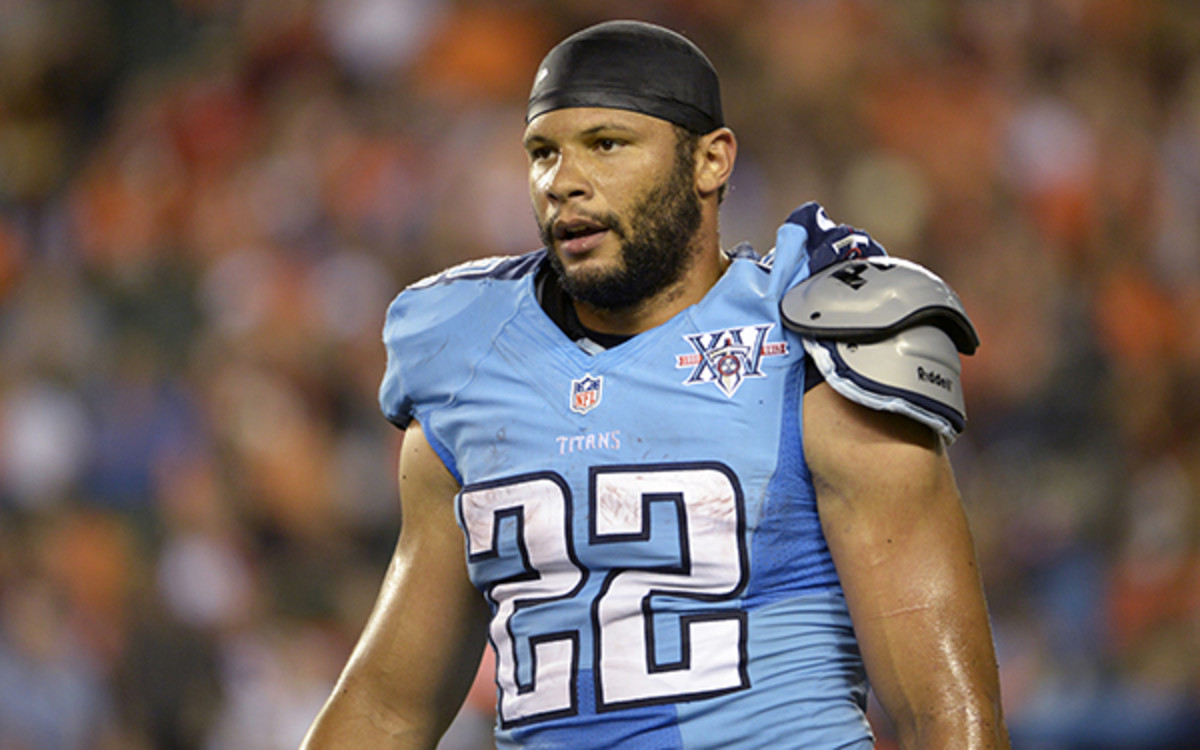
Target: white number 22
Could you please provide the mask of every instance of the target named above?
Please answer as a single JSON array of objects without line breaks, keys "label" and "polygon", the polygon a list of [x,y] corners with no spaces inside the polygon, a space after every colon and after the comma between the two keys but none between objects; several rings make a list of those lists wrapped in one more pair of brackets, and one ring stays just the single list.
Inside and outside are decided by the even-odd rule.
[{"label": "white number 22", "polygon": [[[565,481],[554,473],[533,474],[464,489],[459,499],[470,561],[498,566],[487,594],[496,607],[489,634],[496,649],[500,720],[503,727],[573,715],[578,711],[577,681],[582,658],[593,671],[597,711],[713,696],[747,687],[745,615],[728,604],[746,585],[745,519],[740,485],[731,469],[721,463],[699,463],[593,467],[587,504],[588,560],[607,553],[606,579],[589,589],[593,654],[582,655],[580,631],[567,627],[545,631],[545,622],[565,622],[585,604],[574,600],[584,589],[590,573],[575,554],[572,495]],[[652,540],[652,518],[669,519],[679,538],[665,541],[662,531]],[[666,615],[661,604],[669,597],[675,604]],[[528,618],[522,614],[535,609],[542,617]],[[656,640],[674,644],[662,648]]]}]

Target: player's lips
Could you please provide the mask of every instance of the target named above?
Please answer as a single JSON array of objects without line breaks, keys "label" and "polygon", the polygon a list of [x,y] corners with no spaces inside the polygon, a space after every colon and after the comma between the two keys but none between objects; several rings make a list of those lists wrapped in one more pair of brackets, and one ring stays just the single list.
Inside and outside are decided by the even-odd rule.
[{"label": "player's lips", "polygon": [[560,250],[566,255],[577,255],[589,252],[597,247],[607,235],[609,231],[608,227],[598,222],[582,219],[559,221],[554,224],[553,235]]}]

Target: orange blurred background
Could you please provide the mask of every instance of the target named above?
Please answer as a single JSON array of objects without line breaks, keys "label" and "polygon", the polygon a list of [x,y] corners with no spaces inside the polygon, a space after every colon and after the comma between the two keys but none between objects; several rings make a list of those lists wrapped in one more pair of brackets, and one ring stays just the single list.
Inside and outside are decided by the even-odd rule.
[{"label": "orange blurred background", "polygon": [[[399,435],[376,410],[384,307],[401,286],[461,260],[536,248],[520,141],[525,97],[538,59],[561,37],[595,21],[626,16],[668,24],[698,42],[721,70],[727,119],[741,139],[739,160],[721,222],[727,246],[746,239],[764,252],[790,208],[817,199],[835,220],[866,228],[894,254],[932,266],[960,292],[984,342],[965,370],[970,428],[952,451],[981,554],[1015,746],[1037,749],[1192,748],[1200,744],[1200,145],[1200,7],[1189,0],[674,0],[659,2],[620,0],[0,0],[0,750],[294,749],[329,690],[367,615],[399,529],[394,473]],[[442,747],[453,750],[488,747],[492,689],[484,679]],[[893,746],[885,720],[875,715],[882,749]]]}]

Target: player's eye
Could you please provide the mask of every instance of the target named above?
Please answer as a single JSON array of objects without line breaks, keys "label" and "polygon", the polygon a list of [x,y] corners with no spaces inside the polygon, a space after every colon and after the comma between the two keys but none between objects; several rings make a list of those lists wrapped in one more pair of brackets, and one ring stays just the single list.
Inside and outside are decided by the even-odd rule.
[{"label": "player's eye", "polygon": [[600,138],[596,143],[597,149],[604,152],[610,152],[615,150],[620,146],[620,142],[612,138]]}]

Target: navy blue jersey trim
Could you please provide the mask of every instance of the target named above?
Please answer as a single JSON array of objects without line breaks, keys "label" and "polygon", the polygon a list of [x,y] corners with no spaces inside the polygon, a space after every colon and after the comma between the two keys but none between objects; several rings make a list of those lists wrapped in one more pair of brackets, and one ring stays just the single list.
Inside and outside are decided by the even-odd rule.
[{"label": "navy blue jersey trim", "polygon": [[801,227],[809,235],[806,244],[811,275],[834,263],[852,258],[880,256],[886,255],[885,249],[866,233],[848,225],[834,224],[825,214],[820,205],[815,202],[808,202],[795,210],[787,217],[786,222]]},{"label": "navy blue jersey trim", "polygon": [[460,264],[412,284],[409,288],[416,289],[449,284],[457,281],[484,280],[513,281],[518,280],[536,271],[546,255],[546,249],[541,249],[518,256],[503,256],[472,261]]},{"label": "navy blue jersey trim", "polygon": [[[448,448],[441,442],[431,430],[424,430],[425,436],[427,441],[434,452],[441,460],[446,468],[461,487],[463,483],[463,478],[458,469],[456,461],[454,456]],[[410,421],[417,418],[413,416]]]}]

